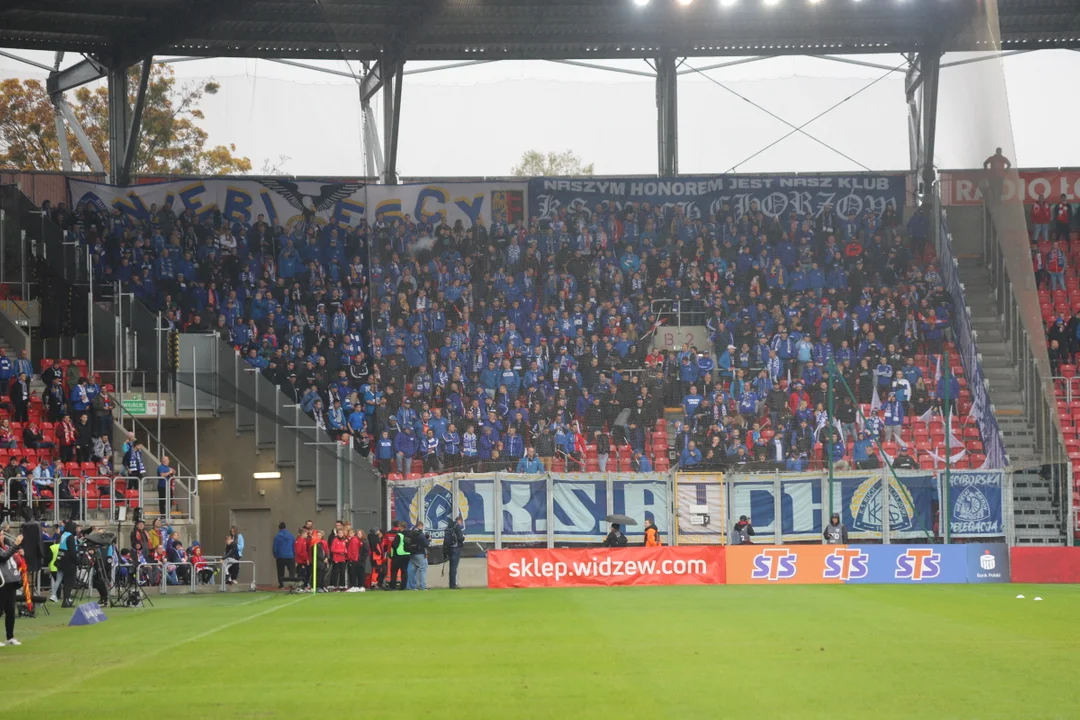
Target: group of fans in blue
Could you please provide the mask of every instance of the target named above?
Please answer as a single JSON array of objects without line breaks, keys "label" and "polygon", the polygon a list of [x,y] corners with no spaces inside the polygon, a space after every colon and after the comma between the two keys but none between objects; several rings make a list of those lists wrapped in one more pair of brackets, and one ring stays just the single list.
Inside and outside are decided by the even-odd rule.
[{"label": "group of fans in blue", "polygon": [[[914,356],[940,351],[950,325],[953,304],[926,253],[927,220],[919,209],[905,225],[897,208],[878,210],[824,207],[814,218],[792,211],[769,217],[756,203],[740,214],[726,205],[708,217],[688,217],[679,206],[607,202],[591,207],[563,207],[551,218],[496,216],[473,225],[397,214],[377,215],[374,223],[340,227],[313,222],[229,224],[214,208],[199,215],[156,207],[142,225],[85,208],[67,218],[73,232],[91,246],[96,278],[120,278],[179,331],[219,330],[326,431],[371,457],[386,475],[473,469],[536,472],[565,461],[567,469],[607,468],[608,457],[629,458],[626,469],[650,471],[670,448],[657,446],[652,433],[667,407],[683,406],[672,455],[682,466],[757,463],[799,468],[819,457],[822,444],[844,452],[840,437],[822,437],[824,390],[835,367],[860,403],[870,403],[877,389],[883,416],[857,423],[843,402],[834,410],[837,427],[886,438],[907,414],[935,404],[956,380],[923,378]],[[708,344],[652,350],[657,328],[676,323],[708,327]]]}]

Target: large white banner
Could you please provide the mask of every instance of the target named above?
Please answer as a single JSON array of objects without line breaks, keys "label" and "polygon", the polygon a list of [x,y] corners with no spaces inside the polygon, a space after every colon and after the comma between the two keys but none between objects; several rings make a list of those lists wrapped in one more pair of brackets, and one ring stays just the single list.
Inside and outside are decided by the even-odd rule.
[{"label": "large white banner", "polygon": [[149,220],[152,206],[170,205],[177,215],[189,208],[198,216],[217,209],[229,223],[252,224],[261,215],[271,224],[279,222],[289,231],[312,224],[346,227],[358,225],[366,213],[369,224],[381,219],[409,217],[418,222],[455,224],[459,219],[467,229],[478,222],[488,225],[499,215],[504,222],[522,221],[526,219],[527,182],[454,183],[431,183],[390,186],[365,185],[361,182],[316,181],[279,179],[248,180],[207,178],[172,181],[123,187],[75,179],[68,180],[72,203],[76,208],[92,204],[101,214],[109,214],[116,208],[131,222]]},{"label": "large white banner", "polygon": [[447,183],[432,183],[391,186],[371,185],[367,187],[368,219],[372,225],[381,217],[385,219],[395,217],[402,218],[407,215],[414,221],[453,225],[460,220],[467,229],[479,222],[488,226],[498,212],[503,222],[524,221],[526,217],[527,182]]},{"label": "large white banner", "polygon": [[198,216],[217,209],[228,223],[252,224],[261,216],[270,224],[280,223],[289,231],[315,223],[320,226],[331,224],[343,227],[358,225],[364,219],[366,204],[366,190],[363,182],[299,181],[284,179],[247,180],[206,178],[172,181],[124,187],[73,179],[68,180],[72,203],[75,208],[91,204],[102,214],[109,214],[116,208],[131,222],[149,220],[152,206],[170,205],[178,216],[188,208]]}]

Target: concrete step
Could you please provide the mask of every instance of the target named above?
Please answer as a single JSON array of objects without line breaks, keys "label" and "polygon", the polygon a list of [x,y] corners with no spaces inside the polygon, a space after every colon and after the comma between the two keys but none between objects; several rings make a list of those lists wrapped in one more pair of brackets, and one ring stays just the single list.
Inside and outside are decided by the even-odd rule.
[{"label": "concrete step", "polygon": [[984,364],[983,368],[985,378],[990,381],[992,388],[1013,389],[1019,390],[1019,375],[1015,368],[1011,367],[988,367]]}]

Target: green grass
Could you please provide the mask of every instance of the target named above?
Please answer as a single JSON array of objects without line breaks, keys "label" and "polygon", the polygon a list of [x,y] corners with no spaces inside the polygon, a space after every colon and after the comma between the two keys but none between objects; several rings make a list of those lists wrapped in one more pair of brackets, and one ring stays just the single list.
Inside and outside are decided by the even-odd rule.
[{"label": "green grass", "polygon": [[191,718],[195,717],[368,718],[795,718],[1074,718],[1080,716],[1075,670],[1080,649],[1080,586],[943,585],[935,586],[865,586],[709,587],[468,591],[301,596],[258,594],[155,598],[156,608],[111,611],[106,624],[67,629],[70,610],[16,626],[23,648],[0,648],[4,712],[10,716]]}]

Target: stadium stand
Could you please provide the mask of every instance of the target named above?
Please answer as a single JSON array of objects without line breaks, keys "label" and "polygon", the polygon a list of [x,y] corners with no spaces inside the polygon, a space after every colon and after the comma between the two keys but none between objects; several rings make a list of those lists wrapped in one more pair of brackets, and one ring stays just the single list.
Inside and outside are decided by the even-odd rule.
[{"label": "stadium stand", "polygon": [[[1030,209],[1032,264],[1038,286],[1039,303],[1047,330],[1047,346],[1054,383],[1059,417],[1069,459],[1073,467],[1074,488],[1080,489],[1080,398],[1080,379],[1077,375],[1077,364],[1080,359],[1080,277],[1077,272],[1080,261],[1080,234],[1077,227],[1078,215],[1063,194],[1054,204],[1042,196]],[[1074,491],[1074,501],[1079,503],[1078,494]]]},{"label": "stadium stand", "polygon": [[[288,232],[259,218],[251,225],[225,224],[217,211],[176,215],[168,207],[152,209],[152,224],[134,227],[118,211],[103,217],[88,205],[79,216],[58,205],[52,217],[92,250],[95,277],[104,289],[116,279],[181,332],[217,331],[330,433],[372,459],[389,479],[410,478],[455,469],[623,471],[744,467],[800,469],[822,466],[829,367],[837,366],[858,405],[837,402],[835,414],[845,440],[829,449],[835,461],[869,467],[878,462],[871,435],[889,460],[904,450],[915,465],[934,468],[951,444],[955,467],[979,467],[984,459],[979,431],[967,422],[971,401],[951,336],[952,300],[941,284],[922,209],[905,222],[895,208],[840,217],[829,207],[817,217],[769,217],[756,205],[739,217],[727,207],[716,217],[689,219],[678,209],[644,205],[630,207],[562,208],[554,220],[508,223],[497,214],[488,225],[429,225],[405,215],[377,215],[374,223],[347,230],[301,223]],[[711,346],[652,349],[654,331],[666,322],[707,324]],[[938,408],[948,387],[960,419],[949,438]]]}]

